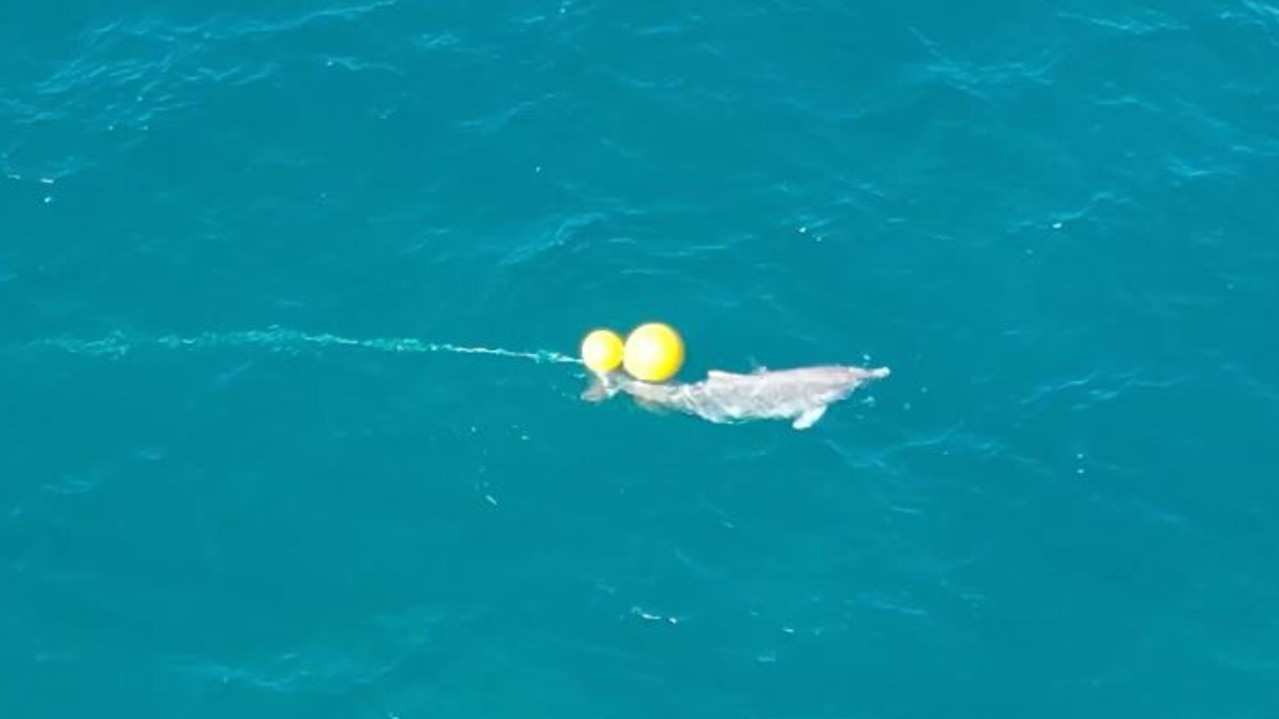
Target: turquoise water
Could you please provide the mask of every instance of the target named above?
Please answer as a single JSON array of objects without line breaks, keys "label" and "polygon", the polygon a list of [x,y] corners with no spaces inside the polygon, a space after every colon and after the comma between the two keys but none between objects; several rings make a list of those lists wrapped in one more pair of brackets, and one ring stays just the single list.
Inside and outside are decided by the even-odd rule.
[{"label": "turquoise water", "polygon": [[[1279,243],[1279,6],[1262,2],[842,3],[819,0],[664,3],[262,2],[32,4],[9,7],[0,23],[0,717],[754,717],[778,719],[920,717],[1271,717],[1279,714]],[[891,366],[894,375],[834,407],[807,433],[777,422],[725,426],[642,410],[625,400],[585,404],[576,342],[594,326],[625,330],[649,318],[678,326],[689,346],[682,376],[832,362]]]}]

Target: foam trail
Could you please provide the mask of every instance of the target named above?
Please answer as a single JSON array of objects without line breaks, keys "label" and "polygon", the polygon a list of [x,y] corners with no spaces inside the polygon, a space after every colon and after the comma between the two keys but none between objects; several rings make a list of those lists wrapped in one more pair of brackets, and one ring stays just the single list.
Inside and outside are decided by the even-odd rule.
[{"label": "foam trail", "polygon": [[497,348],[428,342],[412,338],[349,338],[327,333],[315,334],[279,327],[272,327],[268,329],[221,333],[204,333],[192,336],[167,335],[159,337],[133,336],[117,333],[98,339],[51,338],[32,342],[29,347],[51,347],[71,353],[97,356],[122,357],[130,352],[156,346],[167,349],[183,349],[196,350],[232,347],[256,347],[278,352],[298,352],[308,347],[332,348],[339,347],[398,353],[431,353],[480,354],[531,360],[540,363],[581,364],[579,359],[554,351],[520,351]]}]

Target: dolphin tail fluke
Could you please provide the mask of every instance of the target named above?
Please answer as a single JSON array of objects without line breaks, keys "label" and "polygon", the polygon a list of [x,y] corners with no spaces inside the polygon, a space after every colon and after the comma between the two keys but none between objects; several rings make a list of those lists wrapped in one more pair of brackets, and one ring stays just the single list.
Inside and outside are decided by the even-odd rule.
[{"label": "dolphin tail fluke", "polygon": [[606,378],[599,375],[593,374],[587,387],[581,394],[581,399],[591,402],[601,402],[610,398],[613,394],[615,390],[611,388]]}]

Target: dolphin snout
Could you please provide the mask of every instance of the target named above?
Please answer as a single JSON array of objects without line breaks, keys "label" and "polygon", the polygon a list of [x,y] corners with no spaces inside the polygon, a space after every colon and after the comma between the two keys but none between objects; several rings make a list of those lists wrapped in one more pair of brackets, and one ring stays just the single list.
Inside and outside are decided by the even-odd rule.
[{"label": "dolphin snout", "polygon": [[849,369],[850,373],[859,378],[866,379],[880,379],[888,377],[891,373],[889,367],[883,367],[871,369],[867,369],[852,367]]}]

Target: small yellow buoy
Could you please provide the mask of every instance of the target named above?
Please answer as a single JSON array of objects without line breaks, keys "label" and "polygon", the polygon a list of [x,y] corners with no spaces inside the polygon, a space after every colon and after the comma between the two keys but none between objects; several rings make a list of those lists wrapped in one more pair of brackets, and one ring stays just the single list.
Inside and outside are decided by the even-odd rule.
[{"label": "small yellow buoy", "polygon": [[607,329],[597,329],[586,335],[581,344],[580,352],[583,363],[592,371],[598,374],[607,374],[617,369],[623,363],[624,345],[622,338],[616,333]]},{"label": "small yellow buoy", "polygon": [[627,338],[623,350],[623,363],[627,372],[635,378],[649,382],[663,382],[673,377],[681,368],[685,356],[684,344],[678,333],[668,325],[656,322],[650,322],[635,328]]}]

